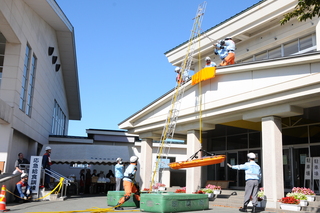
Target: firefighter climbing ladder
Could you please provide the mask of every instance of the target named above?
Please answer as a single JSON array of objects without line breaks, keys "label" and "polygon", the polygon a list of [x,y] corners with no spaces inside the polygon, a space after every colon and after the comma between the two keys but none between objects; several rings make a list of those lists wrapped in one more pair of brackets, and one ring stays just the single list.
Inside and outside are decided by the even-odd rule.
[{"label": "firefighter climbing ladder", "polygon": [[174,135],[176,124],[178,120],[180,107],[182,99],[184,95],[185,87],[185,80],[184,76],[188,76],[189,70],[190,70],[194,53],[195,47],[196,42],[199,41],[199,37],[201,28],[201,25],[205,11],[206,7],[206,2],[199,5],[194,20],[193,29],[192,27],[191,33],[188,44],[187,52],[186,54],[180,70],[181,74],[171,101],[171,106],[167,116],[160,141],[160,145],[158,149],[158,154],[156,162],[153,170],[151,183],[149,190],[151,191],[154,184],[156,175],[159,168],[160,160],[161,162],[161,157],[166,156],[166,159],[170,149],[170,145],[172,141]]}]

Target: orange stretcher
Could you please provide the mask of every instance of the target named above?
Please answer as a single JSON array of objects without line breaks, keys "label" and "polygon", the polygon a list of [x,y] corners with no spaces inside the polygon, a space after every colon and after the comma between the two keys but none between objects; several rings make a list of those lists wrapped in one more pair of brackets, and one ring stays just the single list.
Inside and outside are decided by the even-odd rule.
[{"label": "orange stretcher", "polygon": [[194,167],[210,165],[215,164],[221,163],[221,162],[225,161],[226,156],[224,155],[215,155],[211,156],[207,156],[202,158],[189,160],[185,161],[175,162],[169,164],[169,167],[173,169],[177,169]]}]

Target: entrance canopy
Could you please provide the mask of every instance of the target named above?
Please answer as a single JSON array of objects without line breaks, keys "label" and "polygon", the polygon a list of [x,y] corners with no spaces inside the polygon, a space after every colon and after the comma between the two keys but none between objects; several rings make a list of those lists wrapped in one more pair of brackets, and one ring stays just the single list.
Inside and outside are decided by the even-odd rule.
[{"label": "entrance canopy", "polygon": [[[53,164],[72,164],[76,163],[81,164],[107,165],[115,165],[118,157],[122,158],[123,163],[129,163],[129,160],[133,152],[130,146],[123,146],[101,145],[85,145],[63,144],[50,144],[51,149],[51,160]],[[43,147],[42,153],[46,153]]]}]

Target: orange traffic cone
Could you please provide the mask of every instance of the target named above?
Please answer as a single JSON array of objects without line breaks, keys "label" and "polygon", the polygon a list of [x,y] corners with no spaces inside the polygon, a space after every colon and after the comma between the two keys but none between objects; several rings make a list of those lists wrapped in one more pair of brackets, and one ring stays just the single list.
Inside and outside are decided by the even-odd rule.
[{"label": "orange traffic cone", "polygon": [[0,212],[5,212],[10,210],[11,209],[6,209],[6,198],[5,196],[6,192],[6,188],[4,184],[1,189],[0,200]]}]

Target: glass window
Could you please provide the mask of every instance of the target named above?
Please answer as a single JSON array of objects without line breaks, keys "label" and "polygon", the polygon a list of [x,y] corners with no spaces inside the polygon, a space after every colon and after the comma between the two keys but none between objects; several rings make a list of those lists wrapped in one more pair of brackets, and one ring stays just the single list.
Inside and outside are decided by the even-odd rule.
[{"label": "glass window", "polygon": [[27,85],[29,74],[29,69],[30,57],[31,49],[29,45],[27,45],[26,48],[24,64],[24,67],[22,79],[22,86],[20,94],[20,98],[19,107],[22,111],[25,111],[26,99],[27,93],[26,95],[27,89]]},{"label": "glass window", "polygon": [[283,48],[284,52],[284,56],[288,56],[294,53],[297,53],[299,51],[298,48],[298,42],[297,40],[292,42],[291,42],[284,45]]},{"label": "glass window", "polygon": [[225,137],[219,137],[215,138],[212,138],[208,144],[208,151],[222,151],[226,149],[225,144]]},{"label": "glass window", "polygon": [[312,35],[310,35],[299,39],[299,49],[300,47],[299,51],[302,51],[303,50],[311,47],[315,45],[312,44]]},{"label": "glass window", "polygon": [[255,61],[264,60],[264,59],[268,59],[267,51],[260,53],[255,55]]},{"label": "glass window", "polygon": [[55,135],[65,135],[66,117],[58,103],[55,101],[53,112],[52,121],[52,134]]},{"label": "glass window", "polygon": [[37,59],[35,55],[33,55],[32,59],[29,79],[28,90],[27,101],[26,114],[30,116],[31,116],[32,103],[34,90],[35,79],[35,75],[36,69]]},{"label": "glass window", "polygon": [[253,61],[253,57],[252,56],[248,58],[242,60],[242,63],[248,62],[252,62]]},{"label": "glass window", "polygon": [[256,148],[261,147],[261,136],[260,132],[255,132],[257,133],[250,133],[249,136],[249,148]]},{"label": "glass window", "polygon": [[281,57],[281,48],[279,45],[279,47],[272,49],[268,51],[268,58],[270,59],[277,58]]},{"label": "glass window", "polygon": [[239,149],[244,149],[248,148],[248,141],[247,134],[243,134],[239,135],[227,136],[227,148],[228,150]]},{"label": "glass window", "polygon": [[309,126],[310,144],[311,143],[320,143],[320,125],[318,124],[319,125],[315,125]]},{"label": "glass window", "polygon": [[284,129],[282,131],[283,141],[283,145],[290,145],[299,144],[308,143],[308,130],[307,126],[302,126],[304,127],[299,127]]}]

